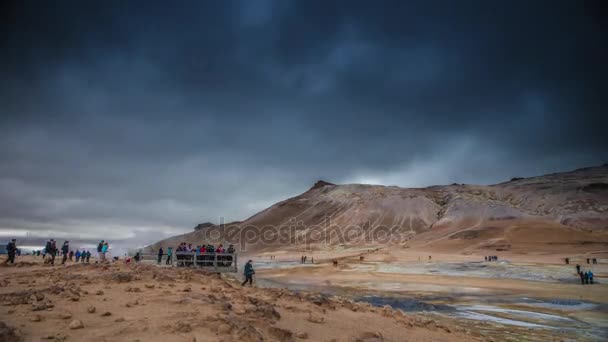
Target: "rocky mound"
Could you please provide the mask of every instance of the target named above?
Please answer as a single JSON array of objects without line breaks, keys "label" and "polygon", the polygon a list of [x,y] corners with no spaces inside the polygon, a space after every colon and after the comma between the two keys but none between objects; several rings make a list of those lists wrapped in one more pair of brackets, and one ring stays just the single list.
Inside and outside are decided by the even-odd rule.
[{"label": "rocky mound", "polygon": [[[311,189],[300,195],[278,203],[243,221],[221,226],[208,226],[203,230],[162,241],[148,248],[155,251],[159,246],[174,246],[180,241],[248,244],[251,250],[285,248],[306,243],[322,248],[340,245],[383,244],[442,245],[447,243],[456,247],[494,248],[494,245],[517,247],[530,236],[529,243],[547,244],[580,243],[588,242],[608,244],[608,165],[528,178],[516,178],[504,183],[489,186],[456,184],[423,188],[405,188],[356,184],[336,185],[323,181],[317,181]],[[346,239],[349,233],[372,236],[379,230],[388,230],[399,239],[386,240]],[[248,238],[246,234],[260,234],[264,229],[277,232],[274,239]],[[220,238],[213,242],[213,230]],[[290,231],[289,236],[281,235],[285,231]]]}]

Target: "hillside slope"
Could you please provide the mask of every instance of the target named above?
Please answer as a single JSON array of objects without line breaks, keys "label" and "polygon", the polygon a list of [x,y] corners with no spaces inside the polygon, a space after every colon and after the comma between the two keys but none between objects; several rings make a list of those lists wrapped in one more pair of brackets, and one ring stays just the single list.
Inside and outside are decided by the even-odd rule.
[{"label": "hillside slope", "polygon": [[[174,246],[183,240],[197,244],[204,242],[247,244],[249,250],[265,250],[299,248],[302,243],[311,244],[313,248],[325,248],[338,246],[379,245],[389,244],[428,249],[452,249],[463,252],[481,250],[544,251],[570,245],[577,248],[594,249],[608,247],[608,165],[542,176],[518,179],[490,186],[456,184],[418,188],[353,184],[337,185],[321,181],[302,194],[278,203],[243,221],[221,226],[206,226],[196,231],[161,241],[148,248],[154,250],[160,246]],[[383,238],[363,239],[360,235],[380,237],[390,228],[391,240]],[[266,240],[259,236],[266,233]],[[349,234],[357,237],[348,239]]]}]

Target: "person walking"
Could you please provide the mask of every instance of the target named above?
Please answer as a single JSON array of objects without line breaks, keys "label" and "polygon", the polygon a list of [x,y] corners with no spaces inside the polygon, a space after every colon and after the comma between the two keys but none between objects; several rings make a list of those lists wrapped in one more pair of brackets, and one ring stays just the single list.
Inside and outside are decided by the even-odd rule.
[{"label": "person walking", "polygon": [[91,253],[92,252],[88,251],[86,253],[86,263],[89,263],[91,255]]},{"label": "person walking", "polygon": [[5,261],[4,264],[8,264],[9,263],[14,264],[15,258],[15,256],[17,252],[16,239],[12,239],[6,246],[8,257]]},{"label": "person walking", "polygon": [[172,247],[168,247],[167,250],[167,254],[166,265],[168,265],[172,264]]},{"label": "person walking", "polygon": [[65,240],[63,245],[62,248],[62,252],[63,256],[62,260],[62,264],[66,264],[65,263],[68,257],[69,251],[69,241]]},{"label": "person walking", "polygon": [[81,263],[84,263],[86,258],[87,253],[88,252],[83,249],[83,251],[81,253]]},{"label": "person walking", "polygon": [[581,280],[581,284],[583,284],[584,286],[585,282],[585,277],[584,272],[579,272],[579,275]]},{"label": "person walking", "polygon": [[592,271],[590,269],[588,272],[589,283],[592,284],[594,283],[593,278],[594,276]]},{"label": "person walking", "polygon": [[576,264],[575,268],[576,267],[577,274],[580,273],[580,266],[581,268],[580,264]]},{"label": "person walking", "polygon": [[589,274],[588,272],[584,272],[584,276],[585,284],[589,284]]},{"label": "person walking", "polygon": [[73,250],[70,250],[68,257],[70,262],[74,261],[73,260],[74,254]]},{"label": "person walking", "polygon": [[158,258],[157,262],[159,266],[160,265],[162,260],[163,252],[163,251],[162,247],[161,247],[158,252]]},{"label": "person walking", "polygon": [[81,253],[78,249],[75,254],[75,262],[78,263],[80,261]]},{"label": "person walking", "polygon": [[252,260],[250,260],[245,264],[244,273],[245,279],[243,283],[242,282],[242,286],[245,286],[248,281],[251,287],[252,286],[253,278],[254,273],[255,275],[255,270],[253,269]]}]

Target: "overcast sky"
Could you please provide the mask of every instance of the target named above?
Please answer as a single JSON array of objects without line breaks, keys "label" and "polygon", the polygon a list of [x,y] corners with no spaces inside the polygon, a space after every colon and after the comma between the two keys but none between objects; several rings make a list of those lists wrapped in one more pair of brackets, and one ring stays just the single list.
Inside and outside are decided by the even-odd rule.
[{"label": "overcast sky", "polygon": [[530,176],[608,162],[607,100],[608,64],[605,3],[589,1],[289,1],[285,0],[201,1],[13,1],[3,1],[0,10],[0,236],[31,234],[148,242],[173,234],[189,231],[199,222],[241,220],[282,199],[304,192],[319,178],[335,183],[360,182],[413,187],[456,182],[490,184],[518,176]]}]

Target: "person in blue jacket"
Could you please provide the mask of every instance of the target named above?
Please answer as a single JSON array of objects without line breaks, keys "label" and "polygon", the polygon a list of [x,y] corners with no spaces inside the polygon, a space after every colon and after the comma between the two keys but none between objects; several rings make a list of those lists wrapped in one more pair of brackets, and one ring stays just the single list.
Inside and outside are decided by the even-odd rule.
[{"label": "person in blue jacket", "polygon": [[254,273],[255,275],[255,270],[253,269],[252,260],[249,260],[245,265],[244,271],[245,279],[243,283],[242,282],[242,286],[245,286],[248,281],[251,287],[252,286],[253,278],[252,278]]}]

